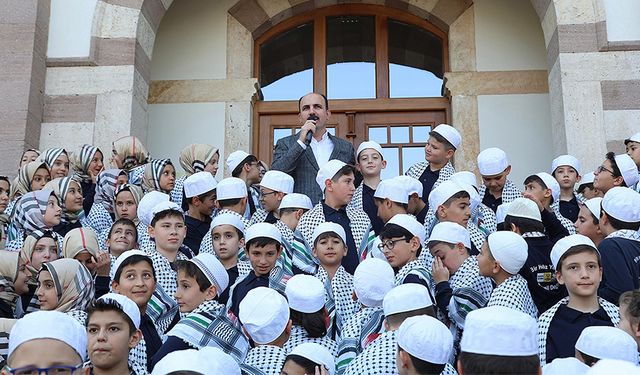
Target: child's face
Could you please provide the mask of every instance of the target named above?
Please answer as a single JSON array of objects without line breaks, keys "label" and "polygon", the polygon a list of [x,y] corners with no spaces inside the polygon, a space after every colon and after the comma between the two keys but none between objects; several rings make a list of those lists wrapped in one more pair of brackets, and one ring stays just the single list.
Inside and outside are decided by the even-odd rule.
[{"label": "child's face", "polygon": [[382,200],[378,199],[374,199],[374,202],[377,208],[377,216],[385,223],[389,221],[395,214],[391,208],[393,203],[387,199]]},{"label": "child's face", "polygon": [[483,183],[489,191],[494,194],[501,194],[508,177],[510,171],[510,167],[506,169],[501,174],[486,176],[482,176]]},{"label": "child's face", "polygon": [[383,253],[389,264],[394,268],[400,268],[416,258],[417,251],[420,247],[419,240],[415,237],[408,241],[403,237],[396,237],[394,238],[386,238],[382,240],[383,248]]},{"label": "child's face", "polygon": [[318,259],[321,265],[334,266],[340,265],[344,256],[346,256],[348,248],[345,245],[339,236],[330,235],[328,236],[320,236],[313,247],[312,255]]},{"label": "child's face", "polygon": [[47,237],[43,237],[37,241],[31,256],[31,263],[33,267],[37,270],[39,270],[42,264],[48,262],[58,259],[58,247],[56,242],[53,238]]},{"label": "child's face", "polygon": [[42,167],[37,169],[31,181],[31,191],[35,191],[43,189],[46,184],[51,180],[51,176],[49,172],[46,168]]},{"label": "child's face", "polygon": [[56,289],[54,281],[49,271],[45,270],[41,270],[38,275],[38,286],[35,295],[37,296],[40,306],[41,310],[54,310],[57,306],[58,302],[58,298]]},{"label": "child's face", "polygon": [[581,205],[576,222],[574,223],[577,233],[588,237],[591,239],[602,237],[602,233],[600,232],[598,224],[594,224],[593,216],[591,212],[586,205]]},{"label": "child's face", "polygon": [[170,192],[174,188],[176,175],[175,169],[173,165],[168,164],[164,168],[161,174],[159,182],[160,189],[165,192]]},{"label": "child's face", "polygon": [[219,154],[217,151],[216,153],[205,167],[204,171],[210,172],[215,178],[216,173],[217,175],[219,160]]},{"label": "child's face", "polygon": [[112,288],[114,292],[124,295],[134,301],[139,308],[146,308],[147,304],[156,288],[156,281],[153,275],[152,265],[145,261],[140,262],[124,266],[119,279],[112,282]]},{"label": "child's face", "polygon": [[556,272],[556,276],[560,285],[565,285],[570,294],[581,297],[589,297],[597,294],[597,291],[602,278],[602,269],[598,264],[597,255],[591,251],[587,251],[567,256],[562,262],[561,268],[561,272]]},{"label": "child's face", "polygon": [[120,218],[125,218],[133,220],[137,217],[137,208],[138,206],[131,192],[126,190],[122,190],[116,197],[115,202],[115,208],[116,212]]},{"label": "child's face", "polygon": [[82,192],[80,185],[77,182],[73,181],[69,184],[69,188],[67,194],[64,199],[65,199],[65,206],[68,212],[77,212],[83,209],[83,200],[84,200]]},{"label": "child's face", "polygon": [[575,185],[580,179],[580,177],[577,172],[573,167],[569,166],[559,166],[554,172],[554,176],[561,188],[562,189],[573,189]]},{"label": "child's face", "polygon": [[384,161],[381,155],[374,149],[365,149],[359,154],[358,158],[357,167],[364,177],[373,177],[380,176],[381,170],[386,167],[386,161]]},{"label": "child's face", "polygon": [[47,227],[51,228],[59,224],[61,220],[61,214],[62,210],[58,203],[58,199],[53,195],[48,197],[47,207],[44,214],[44,222]]},{"label": "child's face", "polygon": [[212,242],[215,253],[221,261],[226,261],[237,258],[239,249],[244,246],[244,239],[240,239],[235,227],[227,224],[219,225],[213,228],[212,233]]},{"label": "child's face", "polygon": [[425,147],[425,157],[428,162],[435,164],[442,164],[447,162],[453,155],[454,151],[452,150],[447,150],[445,145],[434,138],[435,137],[430,136],[427,143]]},{"label": "child's face", "polygon": [[477,255],[477,259],[479,268],[479,272],[481,276],[490,277],[493,275],[493,271],[496,265],[496,262],[492,255],[488,246],[488,241],[485,241],[482,246],[480,253]]},{"label": "child's face", "polygon": [[277,250],[275,244],[268,244],[261,248],[253,243],[251,247],[248,251],[250,262],[254,271],[257,276],[267,276],[274,267],[279,256],[280,256],[281,250]]},{"label": "child's face", "polygon": [[179,270],[177,274],[177,288],[174,296],[178,304],[181,313],[189,313],[195,309],[206,300],[207,296],[206,289],[203,293],[200,289],[196,279],[187,275],[183,270]]},{"label": "child's face", "polygon": [[67,177],[69,170],[69,160],[67,155],[63,153],[56,159],[51,167],[50,174],[52,179],[60,177]]},{"label": "child's face", "polygon": [[21,167],[31,162],[36,160],[38,156],[38,154],[34,151],[28,150],[30,151],[25,151],[23,155],[20,163],[20,167]]},{"label": "child's face", "polygon": [[591,199],[597,197],[603,197],[603,193],[593,187],[586,186],[588,187],[585,187],[582,193],[582,194],[585,199]]},{"label": "child's face", "polygon": [[638,344],[639,349],[640,345],[639,328],[637,323],[636,323],[630,318],[628,310],[629,306],[625,304],[620,304],[620,319],[618,327],[630,335],[635,339]]},{"label": "child's face", "polygon": [[117,180],[117,185],[123,185],[127,183],[128,183],[128,175],[125,173],[121,173],[123,174],[118,175]]},{"label": "child's face", "polygon": [[350,173],[339,177],[337,181],[331,180],[331,185],[326,188],[326,193],[330,193],[335,201],[343,205],[347,205],[351,200],[353,196],[355,190],[354,179],[354,175]]},{"label": "child's face", "polygon": [[193,197],[197,199],[198,199],[199,203],[198,207],[198,211],[201,215],[206,216],[210,216],[212,213],[216,205],[216,195],[215,193],[211,193],[201,200],[199,199],[201,198]]},{"label": "child's face", "polygon": [[14,287],[16,294],[21,295],[28,293],[29,289],[28,284],[28,280],[30,279],[31,275],[30,271],[27,269],[25,264],[21,258],[18,265],[18,272],[15,280],[14,281]]},{"label": "child's face", "polygon": [[77,260],[82,264],[93,274],[95,273],[95,270],[97,266],[97,262],[95,258],[87,251],[81,251],[73,258]]},{"label": "child's face", "polygon": [[443,242],[437,242],[429,247],[429,250],[434,258],[439,257],[443,265],[448,269],[451,274],[455,273],[466,259],[467,259],[468,255],[467,251],[462,244],[458,244],[451,248],[451,244]]},{"label": "child's face", "polygon": [[[34,339],[22,343],[12,354],[7,364],[12,368],[32,367],[41,368],[46,368],[59,365],[72,366],[77,366],[83,362],[80,357],[71,346],[62,341],[54,339]],[[90,370],[88,367],[74,371],[73,375],[88,375]],[[5,369],[2,374],[10,374]],[[53,370],[48,373],[54,373]]]},{"label": "child's face", "polygon": [[118,256],[124,252],[132,249],[136,247],[135,238],[136,232],[136,228],[129,225],[123,224],[115,224],[107,241],[107,245],[111,254],[115,256]]},{"label": "child's face", "polygon": [[87,323],[88,352],[92,365],[97,368],[108,369],[113,368],[122,362],[126,362],[128,358],[129,350],[135,346],[139,340],[138,335],[130,335],[130,328],[128,324],[118,312],[110,310],[106,311],[94,311],[91,315]]},{"label": "child's face", "polygon": [[525,192],[530,194],[534,196],[538,200],[543,203],[551,198],[551,190],[543,187],[538,182],[534,181],[525,185],[524,188]]},{"label": "child's face", "polygon": [[8,204],[9,200],[10,187],[8,182],[3,180],[0,180],[0,213],[4,212]]},{"label": "child's face", "polygon": [[89,173],[93,176],[97,176],[102,170],[104,166],[103,159],[103,154],[98,150],[95,154],[90,163],[88,169]]},{"label": "child's face", "polygon": [[186,235],[186,227],[182,217],[178,217],[172,215],[156,221],[155,226],[149,226],[149,235],[155,239],[156,247],[169,252],[176,252],[181,246]]},{"label": "child's face", "polygon": [[610,160],[606,159],[594,172],[594,180],[593,184],[595,188],[605,193],[610,189],[620,184],[622,177],[615,177],[613,173],[613,168]]},{"label": "child's face", "polygon": [[268,212],[272,212],[277,210],[284,195],[283,193],[263,187],[260,187],[260,201],[264,209]]},{"label": "child's face", "polygon": [[629,142],[626,146],[626,152],[632,159],[635,162],[639,169],[640,169],[640,143],[636,142]]},{"label": "child's face", "polygon": [[470,198],[466,197],[462,198],[457,198],[451,201],[448,207],[444,205],[439,206],[437,212],[437,216],[440,221],[445,221],[454,222],[466,228],[469,219],[471,214],[470,205]]}]

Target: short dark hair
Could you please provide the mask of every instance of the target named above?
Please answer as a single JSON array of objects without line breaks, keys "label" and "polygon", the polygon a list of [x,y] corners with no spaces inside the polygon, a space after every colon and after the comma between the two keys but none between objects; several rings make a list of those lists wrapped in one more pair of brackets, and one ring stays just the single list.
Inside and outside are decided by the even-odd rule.
[{"label": "short dark hair", "polygon": [[509,356],[491,355],[471,353],[462,351],[457,359],[463,373],[470,374],[511,375],[509,374],[537,375],[540,367],[540,364],[538,355],[522,356]]},{"label": "short dark hair", "polygon": [[257,157],[253,155],[249,155],[241,162],[237,165],[231,173],[232,177],[238,177],[240,174],[244,165],[244,164],[258,162],[258,161]]},{"label": "short dark hair", "polygon": [[122,271],[126,266],[134,265],[143,262],[145,262],[149,264],[151,268],[154,280],[156,280],[156,274],[153,265],[152,261],[149,257],[141,255],[136,254],[129,257],[122,262],[119,267],[116,271],[114,275],[113,281],[120,283],[120,279]]},{"label": "short dark hair", "polygon": [[588,252],[596,255],[597,259],[598,266],[601,267],[601,258],[600,254],[597,250],[590,246],[586,245],[577,245],[569,248],[560,258],[557,265],[556,271],[561,272],[562,265],[565,259],[569,256]]},{"label": "short dark hair", "polygon": [[0,181],[4,181],[8,183],[9,185],[10,186],[11,186],[11,182],[10,182],[8,177],[6,176],[0,176]]},{"label": "short dark hair", "polygon": [[626,222],[615,218],[610,215],[602,208],[601,209],[601,218],[604,213],[606,213],[607,214],[608,220],[610,224],[614,229],[619,230],[631,230],[638,231],[640,228],[640,222]]},{"label": "short dark hair", "polygon": [[321,366],[321,364],[313,362],[305,357],[298,355],[293,354],[289,354],[285,360],[285,364],[287,361],[291,361],[303,368],[306,374],[315,374],[315,370],[316,366]]},{"label": "short dark hair", "polygon": [[298,107],[300,112],[301,108],[301,100],[305,97],[311,94],[316,94],[322,96],[324,100],[325,106],[325,110],[329,110],[329,106],[327,97],[324,94],[320,93],[313,92],[304,95],[300,97],[298,101]]},{"label": "short dark hair", "polygon": [[621,295],[619,299],[620,312],[621,316],[623,312],[622,310],[623,306],[626,306],[626,315],[636,326],[640,319],[640,290],[631,290],[625,292]]},{"label": "short dark hair", "polygon": [[[191,205],[194,197],[186,197],[186,195],[183,188],[182,192],[182,196],[183,198],[181,203],[181,207],[184,212],[188,211],[190,203]],[[201,201],[206,199],[210,196],[216,194],[216,190],[215,188],[211,190],[202,194],[196,196],[201,200]]]},{"label": "short dark hair", "polygon": [[355,176],[356,169],[353,165],[347,164],[340,168],[334,175],[331,179],[334,182],[338,182],[339,178],[345,175],[353,174]]},{"label": "short dark hair", "polygon": [[[618,166],[617,165],[615,158],[615,153],[613,152],[608,152],[605,156],[606,159],[609,160],[612,167],[613,176],[616,177],[621,177],[622,175],[620,170]],[[623,186],[626,186],[625,182],[623,180]]]},{"label": "short dark hair", "polygon": [[430,317],[436,318],[436,312],[434,306],[430,306],[422,308],[403,312],[396,313],[386,316],[387,323],[394,326],[398,326],[404,322],[407,319],[414,316],[425,315],[432,316]]},{"label": "short dark hair", "polygon": [[110,228],[108,235],[108,238],[110,238],[113,232],[114,227],[117,225],[124,225],[132,227],[134,230],[134,237],[136,244],[138,240],[138,235],[137,228],[134,222],[131,220],[127,218],[120,218],[114,222]]},{"label": "short dark hair", "polygon": [[543,223],[537,220],[529,218],[517,217],[518,216],[507,215],[505,218],[504,223],[507,230],[511,230],[511,223],[520,229],[521,234],[525,233],[536,232],[544,232],[545,227]]},{"label": "short dark hair", "polygon": [[464,198],[470,198],[470,194],[465,190],[461,190],[446,200],[442,205],[448,208],[453,202],[454,200]]},{"label": "short dark hair", "polygon": [[129,316],[124,312],[121,305],[116,301],[109,299],[97,299],[99,300],[94,300],[86,310],[87,316],[85,323],[85,326],[89,327],[88,326],[92,316],[96,312],[102,312],[113,311],[118,313],[123,319],[127,323],[129,330],[129,336],[133,335],[137,330],[133,322]]},{"label": "short dark hair", "polygon": [[591,182],[589,183],[579,184],[577,190],[577,191],[579,194],[583,194],[586,189],[588,188],[593,190],[594,189],[593,182]]},{"label": "short dark hair", "polygon": [[279,211],[280,215],[285,214],[291,213],[299,210],[303,210],[303,213],[305,213],[309,210],[308,209],[292,207],[288,207],[286,208],[280,208]]},{"label": "short dark hair", "polygon": [[600,359],[596,357],[586,354],[581,351],[577,349],[575,350],[578,352],[579,352],[582,358],[587,366],[591,367],[599,361]]},{"label": "short dark hair", "polygon": [[317,243],[319,241],[326,238],[336,238],[340,239],[343,244],[343,245],[347,246],[346,245],[342,239],[337,233],[330,231],[329,231],[321,234],[316,238],[313,244],[315,246]]},{"label": "short dark hair", "polygon": [[403,349],[398,345],[398,350],[405,352],[408,356],[413,366],[419,374],[433,375],[437,375],[441,374],[446,366],[446,364],[435,364],[418,358],[410,354],[410,353]]},{"label": "short dark hair", "polygon": [[217,201],[219,206],[222,208],[228,207],[230,206],[234,206],[240,203],[243,198],[232,198],[228,199],[220,200]]},{"label": "short dark hair", "polygon": [[173,217],[177,218],[179,217],[184,223],[184,218],[183,214],[179,211],[175,209],[167,209],[157,213],[154,215],[150,225],[154,227],[157,222],[163,219]]},{"label": "short dark hair", "polygon": [[[539,185],[544,189],[551,189],[551,187],[546,185],[546,183],[538,176],[534,174],[529,176],[525,179],[524,184],[525,185],[532,183],[535,183]],[[554,202],[553,193],[550,198],[552,203]]]},{"label": "short dark hair", "polygon": [[[403,203],[390,200],[392,203],[392,204],[403,207],[406,210],[408,210],[408,203]],[[380,203],[380,204],[384,202],[385,199],[383,198],[378,197],[374,197],[374,201]]]},{"label": "short dark hair", "polygon": [[281,243],[274,239],[269,237],[256,237],[246,242],[245,247],[247,251],[247,253],[250,249],[250,247],[264,247],[273,244],[276,246],[276,251],[280,251],[281,247]]},{"label": "short dark hair", "polygon": [[176,272],[182,271],[189,277],[195,278],[197,284],[198,284],[200,292],[205,292],[212,284],[202,271],[194,263],[187,260],[176,260],[175,264]]},{"label": "short dark hair", "polygon": [[290,319],[293,325],[302,327],[306,330],[308,337],[315,338],[324,337],[327,333],[325,313],[324,305],[319,311],[312,313],[304,313],[290,308]]},{"label": "short dark hair", "polygon": [[[405,228],[399,225],[391,223],[387,223],[389,224],[385,224],[380,232],[379,237],[381,240],[388,239],[396,237],[403,237],[407,243],[410,242],[413,237],[417,237],[415,235]],[[416,256],[420,256],[422,249],[422,243],[416,252]]]},{"label": "short dark hair", "polygon": [[434,138],[440,143],[444,144],[445,148],[445,150],[453,150],[455,151],[456,149],[448,140],[439,133],[435,131],[429,131],[429,136]]}]

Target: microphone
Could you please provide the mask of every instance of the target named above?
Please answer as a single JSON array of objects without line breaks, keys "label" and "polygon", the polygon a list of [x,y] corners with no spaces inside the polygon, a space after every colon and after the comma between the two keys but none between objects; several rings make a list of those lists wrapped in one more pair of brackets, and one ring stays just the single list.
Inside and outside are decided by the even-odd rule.
[{"label": "microphone", "polygon": [[[308,131],[305,138],[305,144],[308,145],[310,144],[312,139],[313,133],[312,131]],[[320,118],[314,114],[310,114],[307,119],[308,120],[316,121]]]}]

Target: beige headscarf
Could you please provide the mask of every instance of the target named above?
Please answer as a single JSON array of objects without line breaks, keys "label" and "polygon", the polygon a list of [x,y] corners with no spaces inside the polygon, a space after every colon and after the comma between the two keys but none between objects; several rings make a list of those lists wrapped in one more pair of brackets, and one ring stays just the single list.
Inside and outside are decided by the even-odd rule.
[{"label": "beige headscarf", "polygon": [[14,283],[18,274],[19,254],[16,252],[0,250],[0,299],[4,301],[13,308],[15,307],[16,300],[18,296],[15,291]]},{"label": "beige headscarf", "polygon": [[32,276],[29,281],[30,284],[35,285],[37,284],[37,275],[39,270],[34,268],[31,262],[32,255],[36,245],[39,240],[44,237],[52,237],[57,247],[58,245],[58,236],[55,232],[48,230],[46,231],[36,230],[27,235],[24,241],[22,248],[19,253],[21,258],[27,269],[31,272]]},{"label": "beige headscarf", "polygon": [[[124,191],[129,191],[132,195],[137,206],[144,195],[143,190],[139,186],[130,184],[126,184],[120,185],[116,188],[116,191],[114,195],[113,206],[115,216],[115,220],[121,219],[120,218],[117,211],[115,202],[118,195],[119,194]],[[136,225],[140,222],[137,214],[133,221]]]},{"label": "beige headscarf", "polygon": [[62,256],[65,258],[74,259],[77,255],[83,251],[89,252],[94,258],[98,259],[99,243],[98,238],[95,232],[90,228],[86,228],[74,228],[65,235],[62,247]]},{"label": "beige headscarf", "polygon": [[56,290],[58,301],[55,311],[68,312],[76,309],[84,311],[94,299],[95,293],[93,279],[85,266],[75,259],[62,258],[54,261],[43,264],[40,273],[44,270],[49,271],[52,277]]},{"label": "beige headscarf", "polygon": [[[31,191],[31,183],[37,170],[41,168],[45,168],[49,173],[49,169],[46,163],[42,161],[34,161],[26,164],[20,168],[17,179],[17,183],[12,185],[10,200],[23,195]],[[12,187],[15,186],[15,189]]]},{"label": "beige headscarf", "polygon": [[208,144],[191,144],[183,149],[180,153],[179,160],[181,166],[188,176],[198,172],[204,171],[205,166],[209,163],[215,154],[218,153],[218,149]]},{"label": "beige headscarf", "polygon": [[136,136],[125,136],[113,142],[113,149],[122,161],[123,165],[122,169],[128,171],[137,166],[147,163],[149,154],[142,142]]}]

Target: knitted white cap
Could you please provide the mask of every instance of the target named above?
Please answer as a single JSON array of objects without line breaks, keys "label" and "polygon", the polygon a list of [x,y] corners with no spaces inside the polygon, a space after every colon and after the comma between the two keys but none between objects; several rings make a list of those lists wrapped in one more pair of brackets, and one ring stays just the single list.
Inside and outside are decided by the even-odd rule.
[{"label": "knitted white cap", "polygon": [[616,155],[614,159],[619,170],[627,187],[631,187],[637,183],[639,179],[638,168],[633,160],[629,155],[625,154],[619,154],[621,155]]},{"label": "knitted white cap", "polygon": [[602,208],[607,214],[609,216],[624,222],[636,222],[640,221],[640,194],[629,188],[625,187],[614,187],[606,192],[601,204]]},{"label": "knitted white cap", "polygon": [[337,159],[334,159],[329,161],[325,164],[321,166],[316,176],[316,182],[319,186],[323,193],[325,189],[325,184],[326,180],[332,179],[337,173],[340,169],[347,164]]},{"label": "knitted white cap", "polygon": [[264,222],[258,223],[252,225],[246,230],[245,235],[245,243],[247,243],[253,239],[260,237],[264,237],[271,238],[281,243],[282,243],[282,237],[280,231],[272,224]]},{"label": "knitted white cap", "polygon": [[392,288],[385,296],[383,300],[383,308],[385,316],[416,310],[433,306],[433,302],[428,289],[421,284],[413,283],[406,283]]},{"label": "knitted white cap", "polygon": [[508,204],[505,216],[509,216],[525,218],[535,220],[541,222],[541,213],[536,203],[530,199],[526,198],[517,198]]},{"label": "knitted white cap", "polygon": [[503,172],[509,165],[506,153],[502,150],[498,148],[493,147],[484,150],[478,154],[477,158],[477,162],[479,170],[481,175],[486,176],[492,176],[497,175]]},{"label": "knitted white cap", "polygon": [[494,259],[499,262],[501,267],[510,274],[514,275],[518,273],[527,260],[528,254],[528,246],[526,242],[521,236],[516,233],[507,231],[499,231],[493,233],[488,236],[487,241],[490,251]]},{"label": "knitted white cap", "polygon": [[435,225],[428,240],[428,244],[429,246],[436,242],[443,242],[455,245],[458,243],[462,243],[467,249],[471,249],[470,235],[467,229],[456,223],[452,222],[440,222]]},{"label": "knitted white cap", "polygon": [[185,197],[189,198],[203,194],[211,191],[217,188],[217,182],[213,176],[210,172],[197,172],[188,177],[184,181],[184,189]]},{"label": "knitted white cap", "polygon": [[325,304],[325,292],[323,283],[317,278],[310,275],[298,274],[290,278],[287,283],[285,289],[285,293],[291,309],[304,313],[314,313],[322,309]]},{"label": "knitted white cap", "polygon": [[556,179],[548,173],[544,172],[540,172],[535,175],[543,181],[547,188],[551,190],[553,202],[558,202],[560,195],[560,186]]},{"label": "knitted white cap", "polygon": [[596,246],[591,239],[583,235],[579,234],[574,234],[562,238],[555,243],[550,254],[552,265],[558,271],[558,264],[563,255],[570,249],[575,246],[583,245],[588,246],[592,248],[599,253]]},{"label": "knitted white cap", "polygon": [[216,287],[216,291],[218,296],[226,289],[229,283],[229,277],[225,268],[215,255],[205,253],[201,253],[189,260],[189,261],[196,265],[202,272],[212,285]]},{"label": "knitted white cap", "polygon": [[314,243],[315,245],[316,240],[320,235],[324,233],[331,232],[336,233],[342,240],[346,245],[346,233],[343,227],[339,224],[332,222],[323,222],[314,228],[312,235],[312,247]]},{"label": "knitted white cap", "polygon": [[237,150],[237,151],[232,152],[228,157],[226,161],[229,173],[233,172],[236,167],[244,160],[249,156],[251,155],[246,152],[241,150]]},{"label": "knitted white cap", "polygon": [[364,141],[358,146],[355,157],[357,161],[358,160],[360,153],[366,149],[372,149],[378,152],[384,160],[383,150],[379,143],[378,143],[374,141]]},{"label": "knitted white cap", "polygon": [[137,330],[140,326],[141,317],[140,313],[139,308],[136,303],[126,296],[121,294],[111,293],[107,293],[97,299],[107,301],[112,301],[119,305],[120,309],[130,318],[134,325]]},{"label": "knitted white cap", "polygon": [[385,225],[391,224],[395,224],[407,230],[415,236],[419,238],[420,244],[424,243],[426,236],[426,231],[424,227],[421,223],[416,220],[414,216],[407,214],[395,214]]},{"label": "knitted white cap", "polygon": [[304,194],[296,193],[291,193],[286,195],[280,202],[279,209],[290,208],[299,208],[308,210],[313,208],[312,202],[308,196]]},{"label": "knitted white cap", "polygon": [[456,129],[451,126],[447,124],[439,124],[431,131],[438,133],[443,137],[456,149],[458,149],[461,143],[461,135]]},{"label": "knitted white cap", "polygon": [[309,342],[298,345],[288,354],[293,355],[297,355],[307,359],[317,364],[321,365],[328,371],[329,375],[335,375],[335,361],[334,356],[330,353],[326,347],[321,345],[317,343]]},{"label": "knitted white cap", "polygon": [[358,265],[353,276],[353,285],[359,302],[367,307],[375,307],[381,305],[385,295],[394,287],[395,279],[394,272],[389,263],[383,260],[375,258],[367,258]]},{"label": "knitted white cap", "polygon": [[551,174],[553,175],[556,169],[561,166],[569,166],[573,168],[578,174],[580,174],[581,166],[580,161],[575,157],[571,155],[560,155],[552,161],[551,170]]},{"label": "knitted white cap", "polygon": [[616,359],[630,362],[638,364],[638,355],[637,344],[631,336],[620,328],[605,326],[591,326],[584,329],[580,335],[575,345],[575,349],[583,353],[598,359]]},{"label": "knitted white cap", "polygon": [[289,321],[289,306],[284,296],[273,289],[265,287],[259,287],[251,289],[240,303],[239,308],[239,318],[250,337],[258,344],[267,344],[278,338],[284,331]]},{"label": "knitted white cap", "polygon": [[242,179],[234,177],[229,177],[220,181],[217,185],[216,190],[217,200],[222,200],[242,198],[247,197],[247,188],[245,183]]},{"label": "knitted white cap", "polygon": [[293,192],[294,183],[294,179],[288,174],[281,171],[274,170],[270,170],[265,173],[260,182],[260,186],[278,192],[282,192],[288,194]]},{"label": "knitted white cap", "polygon": [[450,358],[453,347],[453,336],[447,327],[437,319],[427,315],[408,317],[401,325],[397,331],[396,337],[398,346],[412,356],[424,361],[435,364],[446,364]]},{"label": "knitted white cap", "polygon": [[398,183],[398,181],[394,179],[381,180],[374,193],[375,198],[385,199],[389,199],[390,201],[404,204],[408,204],[408,193],[406,187]]}]

